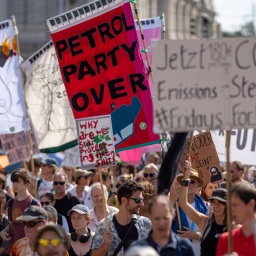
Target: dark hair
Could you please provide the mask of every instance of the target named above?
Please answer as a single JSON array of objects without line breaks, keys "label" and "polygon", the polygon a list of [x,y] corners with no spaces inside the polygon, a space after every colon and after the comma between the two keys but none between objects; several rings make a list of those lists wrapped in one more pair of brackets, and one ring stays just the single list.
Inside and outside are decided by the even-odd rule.
[{"label": "dark hair", "polygon": [[155,205],[157,202],[160,197],[162,203],[167,205],[166,206],[170,209],[170,211],[174,210],[174,209],[173,205],[169,199],[166,195],[156,195],[151,198],[150,199],[147,205],[147,211],[150,215],[152,213],[152,209],[153,205]]},{"label": "dark hair", "polygon": [[236,167],[237,169],[242,171],[243,173],[244,169],[244,165],[239,161],[233,161],[232,164],[236,165]]},{"label": "dark hair", "polygon": [[67,250],[69,249],[70,245],[69,239],[67,234],[63,227],[58,225],[52,224],[48,224],[43,226],[42,226],[37,233],[34,242],[34,248],[36,252],[38,252],[39,242],[40,239],[45,232],[52,231],[56,233],[59,237],[60,238],[64,240],[64,245],[65,245]]},{"label": "dark hair", "polygon": [[110,179],[111,179],[111,175],[110,172],[105,170],[106,171],[102,171],[102,180],[105,181],[109,178]]},{"label": "dark hair", "polygon": [[11,181],[14,182],[18,182],[19,178],[23,180],[25,184],[29,184],[31,183],[31,179],[30,174],[28,170],[24,168],[19,168],[15,170],[11,175]]},{"label": "dark hair", "polygon": [[232,195],[236,195],[246,204],[248,204],[251,199],[252,201],[252,198],[255,202],[254,211],[256,211],[256,191],[255,187],[251,184],[246,182],[238,182],[233,185],[232,185],[230,193]]},{"label": "dark hair", "polygon": [[133,180],[129,180],[122,183],[122,184],[117,192],[117,195],[118,201],[121,205],[121,197],[130,198],[134,192],[139,191],[143,192],[143,186],[135,181]]},{"label": "dark hair", "polygon": [[54,201],[54,197],[53,193],[49,192],[45,192],[47,193],[43,193],[40,197],[40,199],[43,197],[47,197],[52,203]]}]

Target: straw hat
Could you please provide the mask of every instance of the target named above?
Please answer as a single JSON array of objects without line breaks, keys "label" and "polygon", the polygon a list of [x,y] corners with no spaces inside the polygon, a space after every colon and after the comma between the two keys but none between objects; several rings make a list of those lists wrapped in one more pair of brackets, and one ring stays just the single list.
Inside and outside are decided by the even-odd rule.
[{"label": "straw hat", "polygon": [[[189,177],[192,178],[196,179],[198,182],[200,186],[200,187],[204,187],[205,183],[204,185],[204,180],[199,176],[198,171],[194,170],[196,169],[191,168],[190,175]],[[177,176],[177,180],[180,184],[181,182],[181,181],[183,178],[183,174],[181,174]]]}]

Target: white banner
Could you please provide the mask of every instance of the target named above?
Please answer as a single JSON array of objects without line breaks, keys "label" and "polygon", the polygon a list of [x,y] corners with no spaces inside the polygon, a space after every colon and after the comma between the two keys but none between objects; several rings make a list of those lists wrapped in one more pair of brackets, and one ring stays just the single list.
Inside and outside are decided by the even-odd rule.
[{"label": "white banner", "polygon": [[[256,165],[256,129],[246,129],[238,130],[236,129],[231,131],[230,153],[230,157],[231,161],[239,161],[243,163],[243,164],[252,165]],[[211,133],[218,155],[221,162],[226,162],[226,151],[225,145],[226,135],[225,131],[211,131]]]},{"label": "white banner", "polygon": [[51,41],[42,48],[22,64],[21,66],[27,77],[25,88],[25,95],[31,119],[39,141],[39,149],[45,151],[49,150],[52,152],[58,152],[74,146],[77,142],[76,126],[73,115],[59,69],[58,62],[55,55],[55,50]]},{"label": "white banner", "polygon": [[256,38],[228,38],[223,39],[178,40],[152,41],[153,57],[154,91],[154,121],[156,128],[163,130],[175,132],[181,132],[205,129],[206,130],[224,130],[250,128],[256,127],[256,85],[255,81],[256,59]]},{"label": "white banner", "polygon": [[19,57],[17,51],[17,43],[15,38],[14,29],[11,20],[7,20],[0,23],[0,134],[10,134],[19,132],[27,130],[26,117],[26,112],[25,105],[23,88],[20,69],[19,66]]}]

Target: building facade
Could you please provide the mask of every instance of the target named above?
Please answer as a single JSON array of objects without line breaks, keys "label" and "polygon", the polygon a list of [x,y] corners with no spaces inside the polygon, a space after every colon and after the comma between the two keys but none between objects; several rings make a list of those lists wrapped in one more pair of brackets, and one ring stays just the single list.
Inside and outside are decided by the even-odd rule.
[{"label": "building facade", "polygon": [[[215,14],[213,4],[213,0],[138,0],[137,8],[138,7],[139,18],[147,18],[159,16],[165,13],[166,27],[166,38],[175,39],[186,39],[206,37],[218,37],[219,33],[218,27],[214,20]],[[19,40],[22,58],[26,59],[39,49],[50,40],[48,28],[45,21],[50,18],[64,12],[90,2],[93,0],[8,0],[0,0],[0,21],[8,19],[13,15],[15,15],[19,32]],[[112,0],[104,0],[107,1],[114,1]]]}]

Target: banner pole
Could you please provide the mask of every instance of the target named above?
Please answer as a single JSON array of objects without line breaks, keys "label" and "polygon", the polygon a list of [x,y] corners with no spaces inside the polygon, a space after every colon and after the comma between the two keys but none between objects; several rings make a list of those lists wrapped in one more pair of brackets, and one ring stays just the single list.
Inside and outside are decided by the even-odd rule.
[{"label": "banner pole", "polygon": [[230,192],[231,186],[230,167],[230,141],[231,133],[230,131],[226,131],[226,146],[225,144],[226,150],[226,180],[227,198],[227,220],[228,238],[228,252],[230,255],[233,251],[232,229],[231,210],[231,199]]},{"label": "banner pole", "polygon": [[[35,177],[35,169],[33,155],[32,139],[30,123],[29,121],[27,123],[29,129],[28,130],[28,138],[30,154],[31,170]],[[17,51],[19,59],[21,58],[19,43],[18,36],[18,30],[15,16],[14,15],[10,17],[12,18],[11,19],[13,24],[15,36],[15,40],[17,45],[16,44],[17,50]],[[24,82],[22,70],[21,71],[20,65],[19,65],[23,87],[24,89]],[[27,119],[28,121],[29,119],[27,108],[27,104],[25,99],[24,97],[24,101],[26,106],[26,113]],[[35,189],[36,191],[36,186]]]},{"label": "banner pole", "polygon": [[104,217],[106,226],[106,230],[108,233],[109,229],[109,225],[107,217],[108,216],[107,213],[106,204],[106,200],[104,191],[103,182],[102,176],[102,172],[101,168],[98,169],[100,181],[102,193],[102,197],[103,205]]},{"label": "banner pole", "polygon": [[165,21],[165,17],[164,13],[159,17],[161,18],[162,28],[162,39],[165,40],[166,36],[166,30]]},{"label": "banner pole", "polygon": [[130,4],[131,3],[133,4],[136,17],[136,19],[137,19],[140,32],[141,36],[144,49],[141,50],[141,52],[145,53],[146,60],[148,67],[148,71],[152,81],[153,81],[153,78],[151,66],[149,59],[148,52],[144,36],[140,21],[138,13],[137,5],[137,1],[135,0],[130,0]]}]

